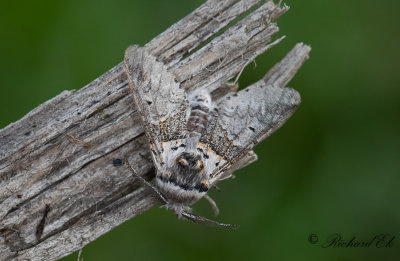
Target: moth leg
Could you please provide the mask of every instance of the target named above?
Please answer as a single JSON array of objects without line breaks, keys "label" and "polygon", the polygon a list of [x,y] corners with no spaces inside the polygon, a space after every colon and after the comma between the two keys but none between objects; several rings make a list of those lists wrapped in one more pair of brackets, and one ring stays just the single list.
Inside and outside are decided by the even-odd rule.
[{"label": "moth leg", "polygon": [[143,185],[149,188],[158,195],[161,200],[165,203],[168,204],[168,202],[166,198],[162,195],[158,189],[142,177],[136,173],[136,172],[129,162],[128,160],[128,164],[132,171],[132,175],[139,180],[142,184]]},{"label": "moth leg", "polygon": [[219,209],[216,203],[210,196],[206,195],[204,197],[210,204],[211,205],[214,212],[214,214],[216,217],[219,213]]},{"label": "moth leg", "polygon": [[232,228],[237,228],[238,226],[239,225],[232,224],[228,224],[222,223],[200,216],[190,213],[183,211],[180,214],[186,219],[198,224],[207,224],[221,227]]},{"label": "moth leg", "polygon": [[[232,172],[224,172],[218,180],[218,182],[231,178],[235,178],[237,177],[233,175]],[[213,187],[219,192],[221,192],[221,189],[215,184],[213,184],[212,187]]]},{"label": "moth leg", "polygon": [[214,185],[211,186],[214,188],[219,192],[221,192],[221,190],[218,186],[214,184]]},{"label": "moth leg", "polygon": [[224,172],[218,180],[218,182],[231,178],[235,178],[235,177],[232,173],[231,171],[226,171],[228,172]]}]

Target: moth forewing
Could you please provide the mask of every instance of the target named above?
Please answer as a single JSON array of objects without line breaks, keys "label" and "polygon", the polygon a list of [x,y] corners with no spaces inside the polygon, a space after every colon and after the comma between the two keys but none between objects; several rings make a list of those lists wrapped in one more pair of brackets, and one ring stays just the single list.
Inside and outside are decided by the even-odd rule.
[{"label": "moth forewing", "polygon": [[134,45],[126,49],[124,62],[129,84],[135,101],[144,121],[145,132],[149,140],[150,147],[153,155],[153,160],[159,171],[165,163],[166,157],[164,147],[165,143],[172,141],[176,133],[185,133],[185,123],[186,111],[186,94],[175,81],[175,77],[169,72],[164,64],[157,61],[155,57],[148,53],[145,48]]},{"label": "moth forewing", "polygon": [[211,148],[221,156],[224,163],[216,167],[211,175],[210,182],[215,184],[220,179],[224,172],[229,171],[233,164],[239,160],[256,145],[275,131],[291,116],[300,103],[300,96],[298,92],[290,88],[282,88],[271,86],[267,86],[264,81],[260,81],[236,93],[229,95],[218,104],[218,113],[216,116],[218,119],[214,126],[210,126],[211,130],[207,129],[206,136],[201,138],[208,141],[209,144],[224,144]]}]

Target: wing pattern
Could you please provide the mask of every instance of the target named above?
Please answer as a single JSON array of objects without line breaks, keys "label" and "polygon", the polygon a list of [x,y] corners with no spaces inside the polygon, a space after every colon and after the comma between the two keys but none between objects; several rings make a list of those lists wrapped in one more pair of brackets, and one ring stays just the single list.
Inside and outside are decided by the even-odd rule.
[{"label": "wing pattern", "polygon": [[125,53],[125,67],[127,72],[130,88],[143,119],[146,134],[149,140],[154,162],[159,169],[160,169],[169,155],[165,155],[165,147],[170,147],[174,148],[172,142],[186,137],[186,128],[187,100],[185,92],[175,80],[175,77],[170,73],[162,62],[157,61],[155,57],[149,54],[144,47],[134,46],[130,46]]},{"label": "wing pattern", "polygon": [[213,151],[215,154],[221,157],[220,164],[214,164],[206,166],[207,171],[211,172],[210,179],[210,183],[215,184],[221,175],[230,168],[233,164],[250,150],[263,139],[267,137],[280,127],[292,114],[300,103],[300,96],[297,91],[290,88],[282,88],[270,86],[266,86],[264,82],[260,81],[237,93],[228,96],[218,104],[216,109],[213,111],[212,118],[207,127],[200,141],[205,149]]}]

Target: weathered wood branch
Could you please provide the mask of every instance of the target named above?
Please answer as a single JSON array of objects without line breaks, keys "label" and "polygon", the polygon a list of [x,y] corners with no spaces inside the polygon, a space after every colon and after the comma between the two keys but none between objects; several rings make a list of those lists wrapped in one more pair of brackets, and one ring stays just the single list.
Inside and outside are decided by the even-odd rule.
[{"label": "weathered wood branch", "polygon": [[[0,260],[54,260],[74,252],[122,223],[158,204],[157,200],[134,179],[126,163],[128,159],[147,180],[155,175],[141,120],[130,94],[122,62],[89,84],[78,91],[65,91],[30,112],[20,120],[0,130]],[[199,8],[155,38],[146,45],[152,53],[167,65],[185,89],[198,88],[208,88],[216,99],[235,89],[228,82],[257,56],[279,42],[282,38],[271,43],[272,36],[279,30],[273,21],[289,9],[285,6],[278,6],[273,3],[254,0],[209,0]],[[281,62],[271,69],[262,81],[282,87],[287,84],[308,56],[310,47],[298,43]],[[242,167],[257,159],[253,152],[236,164],[235,169]],[[250,10],[249,14],[236,23],[232,24],[237,18]]]}]

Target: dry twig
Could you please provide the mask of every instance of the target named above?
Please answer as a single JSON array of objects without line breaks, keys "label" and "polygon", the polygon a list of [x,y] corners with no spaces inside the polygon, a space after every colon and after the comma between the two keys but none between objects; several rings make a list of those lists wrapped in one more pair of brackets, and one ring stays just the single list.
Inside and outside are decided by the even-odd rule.
[{"label": "dry twig", "polygon": [[[157,201],[133,179],[127,164],[119,164],[129,160],[146,180],[155,176],[141,121],[131,97],[122,62],[91,83],[77,91],[65,91],[36,108],[21,119],[0,130],[0,260],[54,260],[74,252],[124,222],[156,205]],[[208,88],[218,98],[235,88],[226,83],[240,72],[242,68],[260,54],[279,42],[270,43],[272,37],[279,29],[273,21],[289,9],[285,6],[281,7],[270,1],[266,2],[254,0],[210,0],[169,28],[146,45],[152,53],[167,65],[185,89],[198,88]],[[264,77],[264,82],[284,87],[309,55],[310,47],[298,43],[291,52]],[[251,153],[235,167],[242,167],[255,160],[255,154]],[[248,10],[252,10],[248,15],[226,30],[226,26]]]}]

